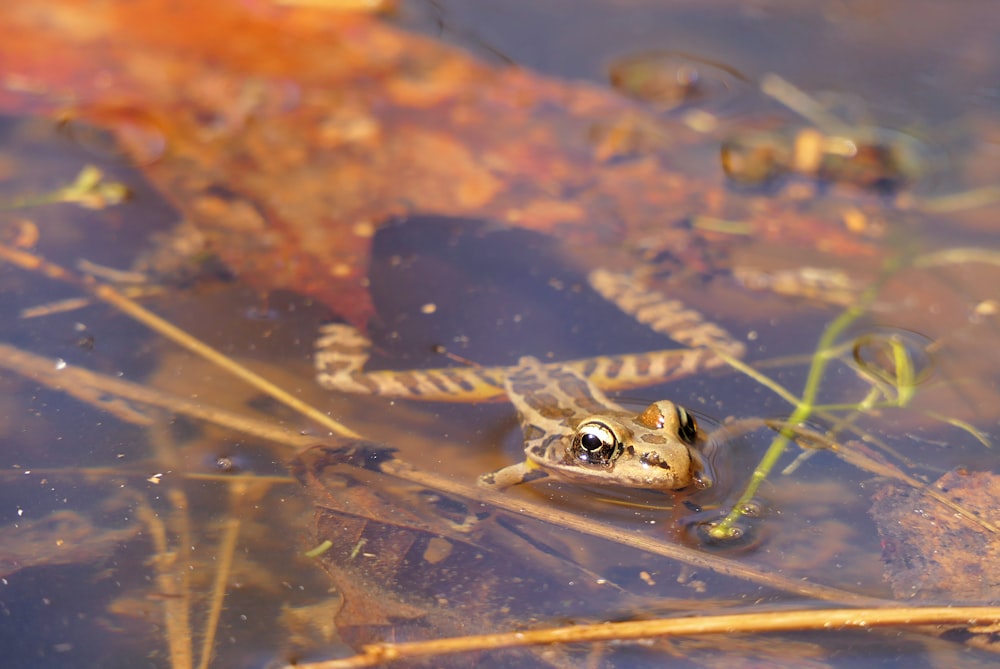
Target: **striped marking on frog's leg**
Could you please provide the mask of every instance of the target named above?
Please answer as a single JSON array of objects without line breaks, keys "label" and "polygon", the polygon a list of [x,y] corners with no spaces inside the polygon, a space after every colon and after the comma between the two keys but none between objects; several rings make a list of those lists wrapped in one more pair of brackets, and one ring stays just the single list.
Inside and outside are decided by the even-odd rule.
[{"label": "striped marking on frog's leg", "polygon": [[315,343],[314,360],[316,379],[320,385],[327,389],[358,394],[378,394],[378,387],[369,381],[363,369],[370,356],[371,342],[367,337],[354,327],[346,324],[332,323],[321,326],[318,337]]},{"label": "striped marking on frog's leg", "polygon": [[544,365],[548,367],[557,367],[571,371],[588,380],[591,385],[605,391],[614,392],[633,389],[665,382],[691,375],[718,364],[719,357],[708,348],[681,348],[607,356],[601,356]]},{"label": "striped marking on frog's leg", "polygon": [[[639,281],[633,274],[613,272],[605,269],[596,269],[588,275],[589,284],[606,299],[617,305],[620,309],[657,332],[666,335],[687,346],[721,352],[736,358],[743,357],[746,346],[722,328],[705,320],[702,315],[677,300],[669,298],[657,291],[641,286]],[[703,367],[716,367],[723,364],[723,360],[717,356],[711,355],[702,360]]]},{"label": "striped marking on frog's leg", "polygon": [[[365,371],[364,367],[368,360],[372,342],[353,326],[335,323],[323,326],[316,344],[317,349],[314,358],[317,382],[324,388],[340,392],[443,402],[501,401],[507,396],[503,381],[518,367],[459,367],[401,371],[389,370]],[[594,386],[607,391],[627,390],[668,381],[695,373],[705,368],[715,357],[708,349],[667,349],[650,352],[597,357],[542,364],[549,371],[566,370],[586,379]]]},{"label": "striped marking on frog's leg", "polygon": [[322,326],[316,345],[314,360],[317,382],[325,388],[342,392],[434,401],[455,402],[467,402],[500,399],[504,396],[503,379],[506,369],[501,367],[464,367],[398,371],[392,370],[365,371],[364,367],[370,357],[371,341],[353,326],[337,323]]}]

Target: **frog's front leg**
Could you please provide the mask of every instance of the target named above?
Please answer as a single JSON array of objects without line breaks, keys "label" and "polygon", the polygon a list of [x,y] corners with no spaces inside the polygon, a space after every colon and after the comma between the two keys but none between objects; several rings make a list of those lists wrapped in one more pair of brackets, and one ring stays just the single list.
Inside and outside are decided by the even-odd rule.
[{"label": "frog's front leg", "polygon": [[550,449],[550,445],[559,444],[572,429],[567,422],[573,415],[591,413],[614,406],[599,389],[589,384],[584,377],[570,369],[546,366],[533,357],[526,356],[520,359],[517,365],[509,369],[503,380],[506,396],[516,408],[524,442],[525,460],[480,477],[479,486],[502,490],[515,485],[536,481],[550,475],[543,463],[551,461],[558,448]]},{"label": "frog's front leg", "polygon": [[524,483],[530,483],[548,477],[548,473],[530,460],[526,460],[516,464],[507,466],[496,471],[479,476],[478,483],[480,487],[498,490],[504,490],[510,487]]}]

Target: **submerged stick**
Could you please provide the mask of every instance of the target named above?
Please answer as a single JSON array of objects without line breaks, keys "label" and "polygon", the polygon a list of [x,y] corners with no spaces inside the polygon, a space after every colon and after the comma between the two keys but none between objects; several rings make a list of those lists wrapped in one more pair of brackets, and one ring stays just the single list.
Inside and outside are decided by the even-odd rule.
[{"label": "submerged stick", "polygon": [[500,492],[475,487],[435,473],[416,468],[402,460],[390,459],[378,463],[378,470],[388,475],[427,487],[433,490],[485,503],[524,518],[531,518],[566,529],[609,541],[723,575],[748,581],[800,596],[858,606],[875,606],[889,604],[890,600],[855,593],[829,586],[764,570],[738,560],[730,559],[605,523],[597,522],[588,517]]},{"label": "submerged stick", "polygon": [[[57,360],[33,354],[0,342],[0,368],[8,369],[54,389],[78,396],[82,390],[85,395],[101,394],[113,396],[143,405],[162,408],[174,414],[181,415],[229,428],[253,436],[297,449],[303,449],[315,444],[317,439],[312,436],[306,435],[237,413],[217,408],[131,382],[101,374],[81,367],[69,366],[57,370]],[[107,409],[107,402],[98,405],[103,409]]]},{"label": "submerged stick", "polygon": [[239,481],[228,487],[231,510],[223,525],[224,530],[218,546],[217,565],[211,593],[210,605],[203,636],[198,669],[208,669],[213,655],[215,639],[228,585],[228,581],[232,568],[235,549],[241,526],[241,519],[238,513],[238,506],[244,497],[247,490],[247,481]]},{"label": "submerged stick", "polygon": [[0,258],[27,270],[37,272],[47,277],[80,287],[177,344],[248,383],[253,387],[330,430],[334,434],[350,438],[361,438],[358,434],[254,372],[136,303],[110,286],[82,277],[36,255],[0,244]]},{"label": "submerged stick", "polygon": [[136,506],[136,515],[146,526],[154,548],[152,563],[156,576],[156,585],[161,593],[167,642],[171,669],[193,669],[194,665],[191,637],[189,590],[184,582],[188,577],[190,571],[184,562],[178,568],[178,561],[184,559],[175,551],[170,549],[166,527],[156,512],[143,501]]},{"label": "submerged stick", "polygon": [[901,607],[897,608],[807,610],[673,618],[570,626],[556,628],[467,636],[397,644],[387,643],[364,646],[361,654],[347,658],[322,662],[298,664],[285,669],[350,669],[376,666],[398,660],[433,657],[455,653],[568,643],[640,640],[644,639],[712,634],[765,633],[816,630],[830,631],[854,628],[865,629],[875,627],[929,625],[979,625],[1000,623],[1000,607]]}]

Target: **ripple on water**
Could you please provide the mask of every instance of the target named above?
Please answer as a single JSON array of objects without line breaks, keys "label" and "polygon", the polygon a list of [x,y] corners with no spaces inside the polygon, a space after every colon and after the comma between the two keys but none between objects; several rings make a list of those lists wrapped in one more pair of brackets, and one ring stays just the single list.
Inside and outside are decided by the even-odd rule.
[{"label": "ripple on water", "polygon": [[899,328],[885,327],[861,335],[855,338],[852,349],[853,359],[858,371],[868,378],[878,383],[886,383],[900,390],[924,383],[932,376],[934,365],[932,353],[933,343],[931,339],[919,333]]}]

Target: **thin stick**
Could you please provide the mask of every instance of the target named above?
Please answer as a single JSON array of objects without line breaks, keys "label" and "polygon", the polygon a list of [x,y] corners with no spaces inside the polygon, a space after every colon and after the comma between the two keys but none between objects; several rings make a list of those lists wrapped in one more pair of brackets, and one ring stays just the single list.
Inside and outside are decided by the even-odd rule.
[{"label": "thin stick", "polygon": [[[176,539],[175,548],[172,552],[174,557],[170,562],[172,578],[178,591],[174,593],[178,609],[182,608],[185,612],[185,624],[191,627],[192,603],[192,594],[191,581],[193,573],[192,556],[193,537],[189,502],[183,486],[171,486],[166,493],[173,507],[168,520],[176,529]],[[174,642],[173,645],[186,644],[185,666],[189,667],[193,666],[193,644],[190,632],[188,635]]]},{"label": "thin stick", "polygon": [[991,205],[1000,200],[1000,188],[993,186],[987,186],[956,193],[918,200],[916,204],[918,209],[925,212],[942,214],[963,211]]},{"label": "thin stick", "polygon": [[0,367],[9,369],[54,389],[72,393],[71,388],[87,388],[145,405],[163,408],[175,414],[184,415],[298,449],[306,448],[316,443],[316,438],[233,412],[219,409],[123,380],[106,376],[83,368],[70,366],[60,369],[56,368],[56,360],[29,353],[8,345],[0,343]]},{"label": "thin stick", "polygon": [[952,265],[961,265],[976,262],[995,266],[1000,265],[1000,253],[980,248],[960,247],[922,254],[914,259],[913,266],[919,268]]},{"label": "thin stick", "polygon": [[235,484],[229,486],[229,494],[231,510],[225,521],[223,535],[219,542],[216,572],[212,591],[211,604],[207,620],[206,620],[198,669],[208,669],[212,655],[216,633],[227,588],[227,582],[231,569],[237,540],[241,524],[238,508],[239,501],[243,499],[247,488],[246,481],[239,481]]},{"label": "thin stick", "polygon": [[[844,603],[869,604],[877,600],[844,591],[760,571],[748,565],[666,542],[624,531],[617,531],[606,525],[582,518],[577,515],[518,499],[507,494],[492,492],[416,469],[402,461],[394,460],[382,464],[381,468],[385,473],[444,492],[487,503],[511,512],[568,528],[713,571],[804,596]],[[299,449],[316,444],[316,440],[233,413],[205,407],[181,398],[108,377],[80,368],[69,367],[56,371],[53,360],[28,353],[0,343],[0,365],[59,389],[64,385],[82,384],[138,402],[167,409],[174,412],[235,429]],[[186,473],[184,477],[197,478],[200,474]],[[77,475],[89,470],[73,470]]]},{"label": "thin stick", "polygon": [[[169,550],[169,543],[166,536],[166,529],[160,517],[142,500],[136,507],[136,514],[148,529],[155,553],[153,560],[157,585],[163,595],[163,601],[166,636],[170,657],[170,665],[172,669],[192,669],[194,665],[191,644],[191,632],[188,601],[184,596],[184,587],[178,593],[177,554]],[[183,567],[182,572],[190,571]]]},{"label": "thin stick", "polygon": [[33,254],[0,244],[0,258],[30,271],[35,271],[51,278],[81,287],[99,299],[111,305],[170,340],[229,372],[257,389],[330,430],[334,434],[350,438],[360,438],[360,435],[282,389],[160,317],[154,314],[108,285],[81,277],[53,263]]},{"label": "thin stick", "polygon": [[[73,311],[85,308],[95,303],[93,297],[78,297],[60,300],[22,309],[19,315],[23,319],[29,319],[47,317],[55,314]],[[163,295],[167,290],[161,286],[126,286],[121,288],[121,292],[128,297],[134,299]]]},{"label": "thin stick", "polygon": [[[126,471],[119,467],[81,467],[47,468],[30,467],[30,469],[22,468],[0,469],[0,479],[24,478],[28,472],[34,475],[72,479],[79,478],[89,481],[100,481],[112,478],[124,478],[129,477],[149,479],[149,471]],[[188,472],[176,471],[173,475],[187,480],[210,481],[229,485],[242,479],[247,479],[263,485],[280,485],[297,483],[296,479],[290,476],[264,475],[247,473],[236,475],[230,473]]]},{"label": "thin stick", "polygon": [[394,459],[379,463],[379,469],[384,473],[445,493],[479,501],[515,514],[521,518],[529,517],[555,526],[613,542],[700,568],[708,569],[720,574],[753,582],[768,587],[805,597],[860,606],[885,605],[889,601],[811,582],[801,578],[786,577],[778,573],[763,571],[743,562],[729,559],[599,522],[576,513],[529,501],[509,494],[471,486],[437,474],[418,469],[400,460]]},{"label": "thin stick", "polygon": [[1000,533],[1000,527],[979,516],[939,491],[931,484],[924,483],[910,476],[887,463],[883,464],[863,453],[860,449],[847,447],[832,443],[828,447],[838,454],[843,460],[860,468],[878,475],[901,481],[916,490],[930,497],[956,514],[992,533]]},{"label": "thin stick", "polygon": [[1000,607],[902,607],[893,608],[806,610],[691,617],[581,625],[517,632],[477,635],[395,644],[389,643],[364,646],[362,654],[343,659],[314,663],[297,664],[293,669],[349,669],[374,666],[398,660],[467,652],[566,643],[637,640],[655,638],[714,634],[759,633],[923,625],[961,625],[994,624],[1000,621]]},{"label": "thin stick", "polygon": [[817,100],[778,75],[770,73],[761,77],[760,84],[761,91],[781,103],[807,120],[823,131],[831,135],[850,136],[852,132],[852,128],[824,108]]}]

